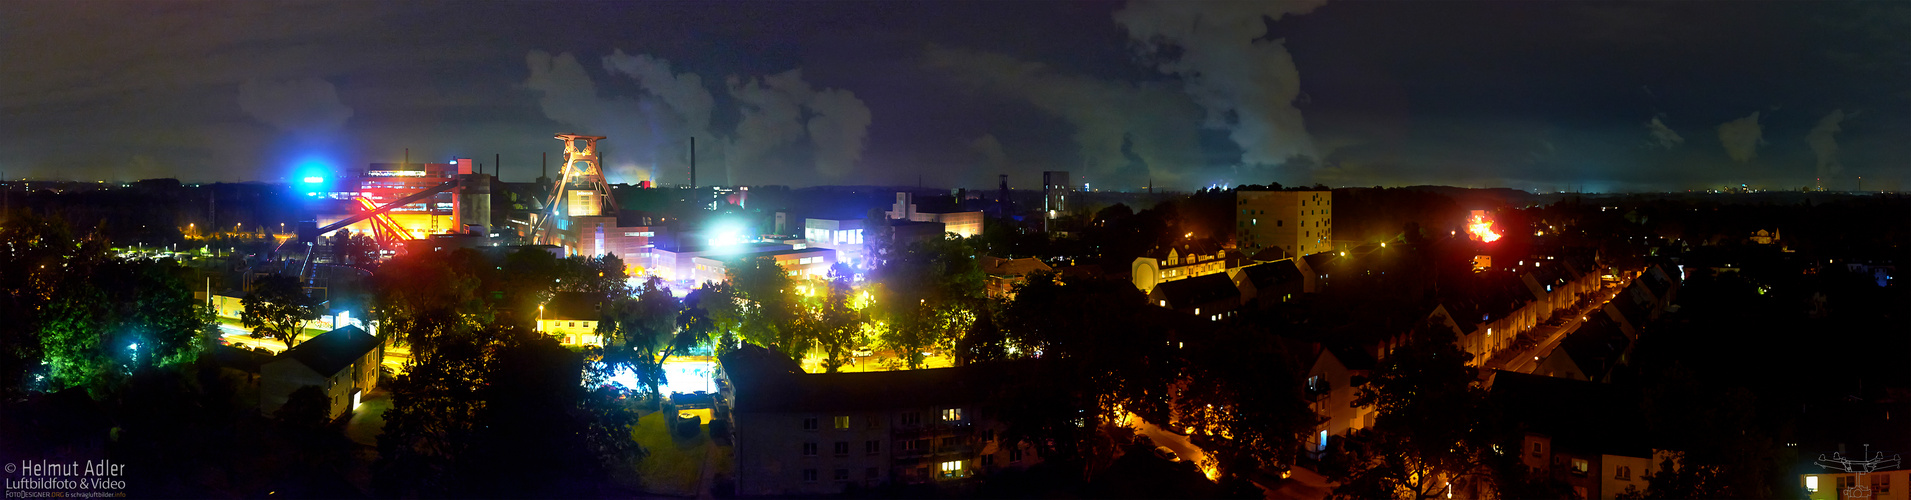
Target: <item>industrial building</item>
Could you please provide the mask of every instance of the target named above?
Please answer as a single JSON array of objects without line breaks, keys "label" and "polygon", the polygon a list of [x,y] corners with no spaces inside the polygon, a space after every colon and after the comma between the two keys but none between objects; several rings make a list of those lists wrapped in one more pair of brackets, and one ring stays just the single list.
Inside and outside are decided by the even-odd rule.
[{"label": "industrial building", "polygon": [[960,237],[978,236],[982,233],[984,217],[983,211],[955,211],[941,212],[919,211],[911,192],[897,192],[895,202],[885,214],[890,220],[942,223],[945,231]]}]

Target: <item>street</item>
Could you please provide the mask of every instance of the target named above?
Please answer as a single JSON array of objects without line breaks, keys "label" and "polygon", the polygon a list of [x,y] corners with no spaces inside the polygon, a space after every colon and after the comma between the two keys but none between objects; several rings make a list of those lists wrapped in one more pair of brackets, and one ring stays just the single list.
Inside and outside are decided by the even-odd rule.
[{"label": "street", "polygon": [[1533,349],[1517,353],[1509,360],[1505,361],[1501,369],[1523,373],[1533,373],[1540,361],[1557,349],[1562,340],[1580,327],[1591,314],[1604,314],[1602,308],[1630,283],[1624,282],[1598,290],[1592,303],[1578,309],[1566,319],[1564,323],[1558,326],[1541,325],[1537,330],[1553,329],[1551,333]]}]

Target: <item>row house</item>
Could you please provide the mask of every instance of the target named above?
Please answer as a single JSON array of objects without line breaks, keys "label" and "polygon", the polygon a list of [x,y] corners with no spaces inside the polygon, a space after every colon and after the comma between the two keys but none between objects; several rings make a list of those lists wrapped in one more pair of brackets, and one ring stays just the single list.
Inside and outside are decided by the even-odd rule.
[{"label": "row house", "polygon": [[1240,258],[1230,257],[1225,250],[1196,242],[1192,242],[1157,250],[1149,256],[1139,257],[1131,263],[1130,277],[1135,286],[1145,294],[1152,292],[1155,287],[1164,283],[1207,275],[1226,273],[1242,264]]}]

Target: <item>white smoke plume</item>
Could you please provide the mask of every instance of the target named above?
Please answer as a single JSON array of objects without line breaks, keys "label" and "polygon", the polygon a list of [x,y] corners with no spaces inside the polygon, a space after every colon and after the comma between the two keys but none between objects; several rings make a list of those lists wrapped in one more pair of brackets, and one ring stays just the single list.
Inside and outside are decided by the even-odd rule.
[{"label": "white smoke plume", "polygon": [[[675,73],[669,61],[646,54],[631,55],[618,50],[602,59],[606,73],[632,78],[644,92],[637,97],[599,96],[598,87],[582,65],[568,53],[555,56],[533,50],[526,58],[531,73],[524,86],[541,93],[539,103],[548,118],[577,128],[577,133],[607,136],[604,161],[613,182],[632,182],[648,178],[671,183],[688,181],[690,137],[699,137],[697,154],[704,164],[700,184],[743,182],[733,169],[783,172],[795,165],[783,160],[785,148],[805,138],[812,140],[815,172],[834,178],[849,173],[864,154],[872,115],[865,103],[848,90],[811,88],[798,70],[747,80],[734,76],[725,80],[730,96],[736,100],[741,118],[734,131],[711,130],[716,101],[701,76],[690,72]],[[726,178],[708,175],[712,164],[726,165]]]},{"label": "white smoke plume", "polygon": [[238,104],[243,111],[259,121],[306,139],[322,138],[340,130],[355,112],[341,102],[335,86],[326,80],[314,78],[271,80],[249,79],[239,86]]},{"label": "white smoke plume", "polygon": [[1762,136],[1762,128],[1758,121],[1760,112],[1754,112],[1746,117],[1726,122],[1718,126],[1718,135],[1721,142],[1730,157],[1735,161],[1743,163],[1749,161],[1755,157],[1757,148],[1764,143]]},{"label": "white smoke plume", "polygon": [[680,116],[686,128],[693,132],[704,134],[708,133],[714,101],[712,95],[704,85],[701,77],[693,73],[672,73],[670,61],[644,54],[629,55],[617,49],[612,55],[605,57],[603,61],[607,70],[626,74],[635,79],[644,90],[655,96]]},{"label": "white smoke plume", "polygon": [[850,91],[838,89],[825,89],[816,93],[805,106],[815,115],[808,121],[807,128],[815,148],[815,163],[820,174],[830,177],[839,177],[850,172],[861,158],[867,143],[868,129],[872,122],[872,115],[867,105]]},{"label": "white smoke plume", "polygon": [[1839,147],[1834,136],[1841,131],[1840,123],[1848,117],[1841,108],[1823,117],[1811,131],[1807,134],[1806,139],[1817,158],[1816,169],[1816,176],[1821,179],[1840,173],[1843,169],[1838,157]]},{"label": "white smoke plume", "polygon": [[629,118],[644,120],[650,130],[646,137],[613,137],[607,139],[624,147],[609,150],[632,149],[639,162],[653,167],[648,169],[634,165],[617,164],[614,171],[627,176],[636,175],[646,179],[663,180],[652,176],[659,174],[671,181],[687,180],[690,164],[689,137],[703,137],[698,153],[703,159],[710,159],[718,141],[710,129],[715,98],[696,73],[674,73],[669,61],[646,54],[630,55],[616,49],[612,54],[603,58],[605,70],[614,75],[620,73],[634,79],[647,94],[639,99],[642,115]]},{"label": "white smoke plume", "polygon": [[1294,156],[1317,156],[1315,144],[1305,127],[1301,111],[1294,106],[1299,93],[1299,74],[1282,39],[1266,40],[1266,20],[1305,14],[1320,6],[1325,1],[1218,2],[1168,0],[1133,0],[1114,14],[1114,20],[1128,31],[1140,55],[1162,73],[1180,77],[1188,94],[1206,110],[1206,127],[1228,130],[1231,138],[1243,151],[1243,164],[1281,165]]},{"label": "white smoke plume", "polygon": [[1653,141],[1648,143],[1664,149],[1670,149],[1685,142],[1683,137],[1663,123],[1662,119],[1663,115],[1653,117],[1645,126]]},{"label": "white smoke plume", "polygon": [[1003,146],[997,137],[992,134],[985,134],[967,143],[968,149],[980,155],[984,161],[983,166],[992,169],[991,173],[1002,170],[1007,164],[1006,154]]},{"label": "white smoke plume", "polygon": [[[524,86],[541,93],[539,102],[546,118],[575,128],[563,132],[608,137],[607,141],[600,144],[607,176],[611,182],[634,182],[638,173],[631,170],[639,161],[629,153],[637,148],[625,147],[635,139],[647,136],[643,119],[645,108],[638,100],[618,97],[599,98],[595,84],[580,63],[569,52],[553,56],[542,51],[532,51],[526,56],[530,74]],[[552,151],[556,152],[558,147],[553,144]]]},{"label": "white smoke plume", "polygon": [[1203,111],[1175,89],[1157,85],[1137,85],[1060,72],[1044,64],[1018,60],[1005,55],[931,46],[924,59],[924,66],[948,75],[966,86],[1021,99],[1073,125],[1085,178],[1093,178],[1117,185],[1142,185],[1149,177],[1168,185],[1182,179],[1182,175],[1203,164],[1196,130]]},{"label": "white smoke plume", "polygon": [[774,161],[770,154],[807,136],[812,141],[815,167],[820,175],[837,178],[852,171],[865,150],[872,114],[864,102],[849,91],[840,89],[815,89],[803,79],[800,68],[774,75],[746,80],[733,76],[727,80],[730,94],[740,105],[741,119],[726,151],[732,167],[749,166],[764,169],[779,169],[786,166]]}]

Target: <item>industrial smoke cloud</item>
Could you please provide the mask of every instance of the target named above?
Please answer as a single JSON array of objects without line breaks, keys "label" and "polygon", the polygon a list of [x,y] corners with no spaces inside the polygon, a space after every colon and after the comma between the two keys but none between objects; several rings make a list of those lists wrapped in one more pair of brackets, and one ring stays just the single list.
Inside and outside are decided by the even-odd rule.
[{"label": "industrial smoke cloud", "polygon": [[1315,144],[1305,127],[1301,112],[1294,104],[1299,94],[1299,73],[1282,39],[1267,40],[1265,20],[1305,14],[1320,6],[1325,0],[1268,2],[1209,2],[1162,0],[1135,0],[1114,14],[1114,20],[1127,30],[1141,56],[1160,72],[1180,77],[1186,93],[1205,109],[1206,127],[1227,130],[1232,141],[1242,149],[1242,162],[1249,165],[1281,165],[1294,156],[1317,156]]},{"label": "industrial smoke cloud", "polygon": [[733,76],[728,79],[729,94],[738,101],[742,116],[728,150],[733,165],[756,165],[770,163],[768,155],[783,146],[794,143],[807,135],[813,146],[813,157],[818,173],[830,177],[840,177],[852,171],[865,149],[872,115],[865,103],[849,91],[838,89],[813,89],[802,77],[801,70],[797,69],[774,75],[746,80]]},{"label": "industrial smoke cloud", "polygon": [[1839,148],[1835,137],[1841,130],[1840,124],[1847,116],[1842,109],[1838,109],[1823,117],[1807,135],[1807,140],[1817,159],[1815,175],[1820,179],[1840,173],[1843,169],[1838,157]]},{"label": "industrial smoke cloud", "polygon": [[602,60],[605,73],[634,79],[643,94],[635,97],[598,95],[598,88],[583,66],[567,53],[556,56],[533,50],[527,57],[531,75],[524,85],[543,94],[539,102],[547,118],[579,128],[581,133],[609,136],[604,159],[616,181],[635,181],[654,171],[658,181],[688,182],[690,137],[702,137],[697,153],[709,173],[708,165],[724,165],[727,178],[701,177],[699,183],[746,182],[734,170],[742,168],[788,174],[790,146],[808,144],[816,173],[833,178],[850,173],[863,156],[872,115],[865,103],[848,90],[812,88],[797,70],[748,80],[734,75],[725,80],[725,87],[741,118],[730,132],[718,130],[712,119],[718,114],[718,101],[699,74],[675,71],[668,60],[646,54],[628,54],[618,49]]},{"label": "industrial smoke cloud", "polygon": [[924,59],[925,67],[940,72],[969,87],[1021,99],[1071,124],[1086,178],[1115,185],[1140,186],[1151,178],[1167,184],[1176,181],[1203,161],[1196,129],[1201,122],[1201,109],[1175,89],[1165,85],[1124,83],[1062,72],[1041,63],[1022,61],[1005,55],[942,47],[929,47]]},{"label": "industrial smoke cloud", "polygon": [[1718,125],[1718,137],[1732,160],[1743,163],[1749,161],[1755,157],[1757,148],[1764,143],[1762,139],[1762,129],[1759,123],[1760,112],[1754,112],[1748,116]]},{"label": "industrial smoke cloud", "polygon": [[250,79],[240,85],[238,99],[241,110],[259,121],[308,140],[328,137],[342,128],[347,120],[354,115],[354,110],[342,103],[333,84],[320,78],[298,78],[285,80],[265,79]]}]

